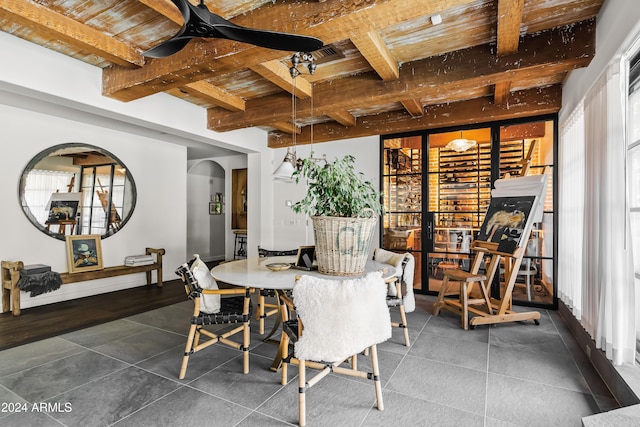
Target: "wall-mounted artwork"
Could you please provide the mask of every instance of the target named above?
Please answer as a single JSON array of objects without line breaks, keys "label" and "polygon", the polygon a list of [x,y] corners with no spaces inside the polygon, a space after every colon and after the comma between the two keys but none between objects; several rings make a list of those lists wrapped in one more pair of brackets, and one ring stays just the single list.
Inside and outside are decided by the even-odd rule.
[{"label": "wall-mounted artwork", "polygon": [[212,196],[212,200],[209,204],[209,214],[212,215],[219,215],[224,213],[224,201],[222,193],[216,193],[215,196]]}]

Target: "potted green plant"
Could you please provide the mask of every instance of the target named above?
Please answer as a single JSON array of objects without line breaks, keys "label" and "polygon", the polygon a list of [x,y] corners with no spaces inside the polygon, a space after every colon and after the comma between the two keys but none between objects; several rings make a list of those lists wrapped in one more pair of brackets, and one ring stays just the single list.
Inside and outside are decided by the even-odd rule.
[{"label": "potted green plant", "polygon": [[363,173],[356,173],[354,166],[355,158],[349,154],[332,162],[319,162],[311,156],[301,161],[300,166],[294,174],[296,184],[304,177],[308,180],[307,192],[304,198],[291,207],[297,213],[307,213],[312,219],[319,273],[349,276],[363,274],[366,262],[369,255],[376,223],[382,209],[379,192],[370,181],[365,180]]}]

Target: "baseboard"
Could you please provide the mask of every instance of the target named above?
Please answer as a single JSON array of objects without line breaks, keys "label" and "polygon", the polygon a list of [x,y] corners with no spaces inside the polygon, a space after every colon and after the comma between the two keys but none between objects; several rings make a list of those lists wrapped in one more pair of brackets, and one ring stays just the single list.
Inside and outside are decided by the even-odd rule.
[{"label": "baseboard", "polygon": [[[604,352],[600,349],[596,348],[595,342],[575,317],[569,308],[561,301],[559,301],[558,313],[563,320],[583,351],[584,351],[591,363],[620,405],[624,407],[639,404],[640,400],[634,390],[633,385],[627,382],[620,372],[606,356]],[[638,371],[639,367],[630,367]]]}]

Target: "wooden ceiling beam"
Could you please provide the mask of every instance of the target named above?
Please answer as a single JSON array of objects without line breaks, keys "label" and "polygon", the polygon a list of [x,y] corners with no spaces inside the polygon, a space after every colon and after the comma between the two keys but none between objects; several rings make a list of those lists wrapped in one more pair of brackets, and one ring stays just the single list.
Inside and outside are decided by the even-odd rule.
[{"label": "wooden ceiling beam", "polygon": [[181,89],[192,95],[202,99],[227,110],[236,112],[245,111],[246,105],[245,100],[241,97],[235,95],[223,90],[218,87],[203,81],[198,81],[185,86]]},{"label": "wooden ceiling beam", "polygon": [[325,113],[325,115],[331,118],[340,124],[344,126],[356,126],[356,117],[352,115],[352,114],[345,110],[337,111],[336,110]]},{"label": "wooden ceiling beam", "polygon": [[305,79],[302,75],[292,78],[288,67],[281,60],[273,60],[267,62],[255,65],[250,68],[261,76],[279,87],[289,93],[294,92],[293,84],[295,79],[295,97],[302,99],[312,97],[312,86],[310,82]]},{"label": "wooden ceiling beam", "polygon": [[424,115],[424,109],[422,104],[419,99],[409,99],[403,100],[401,102],[403,106],[412,117],[420,117]]},{"label": "wooden ceiling beam", "polygon": [[184,21],[182,15],[175,5],[169,0],[137,0],[141,3],[153,10],[166,17],[175,23],[183,26]]},{"label": "wooden ceiling beam", "polygon": [[[376,135],[382,135],[446,127],[467,125],[482,122],[488,122],[556,113],[560,110],[562,103],[562,85],[554,85],[543,89],[537,88],[524,91],[513,92],[508,106],[494,104],[491,97],[487,97],[452,103],[445,103],[427,107],[424,117],[414,118],[403,112],[396,112],[381,114],[358,118],[358,125],[353,127],[344,127],[334,123],[314,124],[313,129],[313,141],[310,140],[311,131],[310,126],[305,126],[296,140],[297,145],[332,141]],[[273,148],[285,147],[292,145],[292,139],[290,135],[275,131],[268,134],[268,147]]]},{"label": "wooden ceiling beam", "polygon": [[[181,14],[174,4],[169,0],[137,0],[141,3],[161,14],[178,24],[183,25],[183,19]],[[229,19],[233,17],[244,13],[251,12],[254,5],[252,2],[236,2],[233,8],[233,14],[225,13],[216,6],[215,2],[210,1],[205,3],[207,7],[210,11],[219,15],[226,19]],[[196,6],[201,2],[198,0],[188,0],[192,5]],[[228,6],[226,9],[229,10]]]},{"label": "wooden ceiling beam", "polygon": [[350,37],[351,40],[359,51],[372,67],[382,80],[387,81],[399,79],[399,67],[396,61],[380,35],[376,30],[371,30],[366,33]]},{"label": "wooden ceiling beam", "polygon": [[[555,71],[560,72],[587,66],[595,54],[595,19],[585,22],[525,37],[522,42],[522,52],[536,52],[536,55],[514,54],[496,58],[494,46],[485,45],[446,54],[446,62],[439,56],[403,65],[398,81],[384,82],[371,78],[345,78],[331,82],[315,84],[313,102],[315,111],[326,112],[369,108],[373,105],[382,105],[408,96],[424,100],[429,98],[440,99],[449,92],[456,92],[461,84],[483,87],[505,80],[505,74],[511,74],[510,78],[514,79],[518,76],[525,78]],[[247,101],[247,111],[243,113],[234,113],[214,108],[208,110],[208,128],[218,131],[225,131],[255,126],[263,126],[275,121],[282,121],[291,116],[290,101],[285,98],[276,96],[268,96]],[[311,115],[311,100],[300,100],[298,117],[307,118]]]},{"label": "wooden ceiling beam", "polygon": [[139,51],[117,40],[110,36],[38,4],[30,1],[0,0],[0,19],[7,20],[36,31],[41,34],[48,34],[50,38],[69,44],[79,50],[83,50],[129,69],[132,65],[139,66],[144,65],[144,60]]},{"label": "wooden ceiling beam", "polygon": [[500,56],[512,54],[517,52],[520,38],[520,29],[522,24],[524,4],[524,0],[498,0],[497,33],[497,55]]},{"label": "wooden ceiling beam", "polygon": [[[454,7],[471,3],[477,0],[432,0],[428,2],[421,0],[361,0],[357,2],[282,2],[268,3],[258,9],[238,16],[231,21],[235,24],[252,28],[264,28],[265,21],[271,24],[270,30],[301,34],[320,38],[326,45],[353,37],[352,29],[364,26],[374,29],[381,29],[415,18],[417,8],[424,14],[435,14]],[[275,50],[261,48],[242,43],[219,39],[193,40],[181,51],[167,58],[150,60],[142,69],[132,70],[117,66],[105,68],[103,72],[103,95],[123,101],[129,101],[185,85],[191,81],[211,79],[217,74],[231,71],[241,64],[247,67],[284,57],[283,53]]]},{"label": "wooden ceiling beam", "polygon": [[494,92],[494,103],[500,105],[506,105],[508,102],[509,95],[511,87],[511,81],[503,81],[495,83]]},{"label": "wooden ceiling beam", "polygon": [[293,133],[300,134],[301,130],[300,126],[296,126],[291,122],[276,122],[271,124],[271,126],[275,128],[284,133],[292,135]]}]

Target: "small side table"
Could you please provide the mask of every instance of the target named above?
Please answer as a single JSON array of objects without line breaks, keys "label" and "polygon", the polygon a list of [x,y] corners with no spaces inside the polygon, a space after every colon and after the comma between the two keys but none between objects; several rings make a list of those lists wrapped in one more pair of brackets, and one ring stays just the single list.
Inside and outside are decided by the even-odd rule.
[{"label": "small side table", "polygon": [[234,259],[241,259],[247,257],[246,247],[247,237],[247,230],[239,229],[233,231],[235,235],[234,250]]}]

